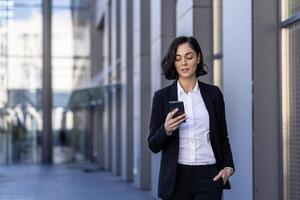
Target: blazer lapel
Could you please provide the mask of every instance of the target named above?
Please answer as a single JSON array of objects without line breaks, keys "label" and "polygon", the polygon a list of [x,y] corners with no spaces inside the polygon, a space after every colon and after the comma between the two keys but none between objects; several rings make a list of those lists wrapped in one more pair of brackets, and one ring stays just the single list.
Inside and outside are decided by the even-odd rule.
[{"label": "blazer lapel", "polygon": [[214,133],[215,123],[214,118],[215,120],[215,115],[214,111],[213,104],[212,100],[207,87],[205,84],[199,81],[198,81],[200,92],[201,94],[206,107],[209,115],[210,131],[210,138],[213,143],[213,137]]},{"label": "blazer lapel", "polygon": [[178,100],[177,87],[177,80],[176,80],[172,83],[171,88],[169,95],[169,101],[177,101]]}]

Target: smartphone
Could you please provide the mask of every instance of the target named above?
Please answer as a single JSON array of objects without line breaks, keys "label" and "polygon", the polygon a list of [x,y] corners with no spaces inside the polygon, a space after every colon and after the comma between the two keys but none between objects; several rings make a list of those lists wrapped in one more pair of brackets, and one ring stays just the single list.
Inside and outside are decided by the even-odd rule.
[{"label": "smartphone", "polygon": [[[185,113],[184,106],[184,105],[183,101],[169,101],[169,110],[170,112],[177,108],[178,108],[178,110],[173,117],[174,118],[184,113]],[[186,122],[186,120],[182,121],[185,122]]]}]

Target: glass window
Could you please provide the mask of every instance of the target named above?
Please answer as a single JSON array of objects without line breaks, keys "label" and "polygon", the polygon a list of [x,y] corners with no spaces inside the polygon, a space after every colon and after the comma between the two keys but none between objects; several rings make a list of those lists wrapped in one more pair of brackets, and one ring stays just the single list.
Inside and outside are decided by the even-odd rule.
[{"label": "glass window", "polygon": [[72,0],[52,0],[52,6],[56,7],[56,6],[60,7],[61,6],[66,7],[70,7],[71,3],[70,1]]},{"label": "glass window", "polygon": [[[74,123],[74,127],[70,127],[70,118],[67,118],[66,114],[68,107],[69,96],[73,89],[86,86],[90,83],[90,50],[90,14],[87,0],[74,1],[66,0],[53,0],[52,5],[53,11],[52,20],[52,54],[53,52],[52,67],[53,105],[54,107],[53,117],[57,120],[53,120],[53,127],[55,134],[54,138],[57,139],[61,129],[68,131],[67,138],[76,141],[71,145],[76,154],[84,156],[83,154],[85,147],[82,138],[84,134],[85,127],[88,123],[84,120],[80,123]],[[86,118],[85,112],[79,112],[74,116],[74,120],[81,119],[81,117]],[[54,162],[62,162],[54,157]],[[78,132],[80,138],[76,136]],[[75,143],[82,144],[77,146]],[[57,111],[58,107],[60,111]]]},{"label": "glass window", "polygon": [[[300,55],[300,22],[296,20],[297,21],[292,21],[284,26],[281,31],[282,35],[282,52],[281,56],[282,64],[281,68],[282,74],[282,123],[283,131],[282,129],[283,137],[283,164],[284,186],[284,199],[298,199],[300,195],[300,147]],[[299,8],[300,4],[298,0],[283,1],[282,20],[291,19],[287,17],[295,15],[299,15],[300,10]]]},{"label": "glass window", "polygon": [[10,0],[8,1],[13,1],[14,3],[14,5],[19,6],[23,6],[27,5],[30,6],[39,4],[39,6],[42,2],[42,0]]},{"label": "glass window", "polygon": [[[42,120],[41,96],[42,86],[42,32],[43,28],[42,23],[42,0],[0,0],[0,142],[0,164],[7,162],[19,162],[36,163],[40,161],[41,157],[41,142]],[[52,77],[53,99],[53,121],[54,145],[57,144],[57,134],[61,128],[71,129],[70,123],[65,125],[62,114],[65,112],[54,112],[59,108],[66,111],[69,95],[74,86],[74,83],[78,82],[87,84],[90,80],[90,24],[89,0],[72,1],[70,0],[52,0]],[[81,70],[78,74],[75,68],[77,67]]]},{"label": "glass window", "polygon": [[282,3],[282,19],[284,20],[300,12],[300,0],[283,0]]},{"label": "glass window", "polygon": [[213,0],[213,83],[221,88],[223,87],[223,83],[222,60],[222,0]]},{"label": "glass window", "polygon": [[0,147],[0,163],[20,162],[31,163],[37,163],[40,159],[40,148],[38,138],[41,132],[41,101],[42,67],[42,17],[40,3],[42,1],[26,0],[22,1],[4,0],[0,0],[0,93],[0,110],[3,111],[0,115],[0,119],[3,123],[0,126],[2,133]]},{"label": "glass window", "polygon": [[299,158],[300,152],[300,55],[300,22],[292,25],[286,31],[286,38],[285,42],[287,42],[287,49],[288,54],[286,54],[287,58],[286,59],[287,63],[281,67],[287,68],[286,73],[287,79],[286,79],[288,87],[285,87],[287,94],[285,102],[286,103],[285,107],[287,107],[286,114],[288,118],[284,127],[285,146],[286,150],[285,155],[286,168],[285,166],[286,182],[287,186],[286,191],[288,199],[297,199],[300,195],[300,183],[299,185],[300,177],[300,156]]},{"label": "glass window", "polygon": [[298,12],[300,12],[300,0],[289,0],[288,2],[289,16],[291,16],[297,13]]}]

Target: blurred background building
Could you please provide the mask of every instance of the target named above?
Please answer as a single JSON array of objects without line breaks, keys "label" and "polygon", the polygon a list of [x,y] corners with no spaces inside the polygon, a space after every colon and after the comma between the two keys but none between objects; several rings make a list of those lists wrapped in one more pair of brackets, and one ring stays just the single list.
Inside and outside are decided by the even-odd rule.
[{"label": "blurred background building", "polygon": [[[52,91],[53,95],[52,118],[53,155],[54,163],[71,162],[89,162],[111,172],[141,189],[151,190],[152,194],[156,197],[160,154],[152,155],[148,149],[147,140],[152,96],[155,90],[173,83],[164,79],[160,67],[160,62],[170,43],[176,36],[187,35],[196,37],[201,45],[209,74],[199,80],[220,86],[225,98],[227,123],[236,169],[235,175],[231,178],[232,190],[225,192],[224,199],[273,199],[298,199],[300,195],[300,129],[300,84],[300,0],[245,0],[241,1],[233,0],[224,1],[218,0],[52,0]],[[42,0],[0,0],[0,163],[41,163],[43,129],[42,110],[42,72],[43,66],[42,4]],[[67,147],[62,159],[58,148],[61,129],[65,131]]]}]

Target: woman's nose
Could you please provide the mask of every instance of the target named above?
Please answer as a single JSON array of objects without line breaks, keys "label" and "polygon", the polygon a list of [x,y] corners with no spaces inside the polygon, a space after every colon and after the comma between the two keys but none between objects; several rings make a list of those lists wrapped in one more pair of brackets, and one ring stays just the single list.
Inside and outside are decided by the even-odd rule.
[{"label": "woman's nose", "polygon": [[186,65],[186,63],[187,63],[185,58],[183,58],[181,63],[182,65]]}]

